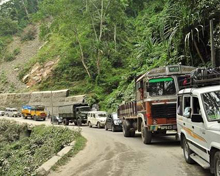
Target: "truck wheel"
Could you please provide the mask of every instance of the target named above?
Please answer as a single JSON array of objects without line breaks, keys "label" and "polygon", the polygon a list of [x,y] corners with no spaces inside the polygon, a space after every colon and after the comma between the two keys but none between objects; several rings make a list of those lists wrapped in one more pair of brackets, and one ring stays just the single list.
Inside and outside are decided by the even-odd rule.
[{"label": "truck wheel", "polygon": [[100,130],[101,127],[99,122],[98,121],[97,126]]},{"label": "truck wheel", "polygon": [[147,131],[149,130],[145,127],[143,121],[142,123],[141,130],[141,134],[142,140],[144,144],[150,144],[152,139],[152,132],[151,131]]},{"label": "truck wheel", "polygon": [[182,140],[183,148],[183,152],[185,160],[187,163],[192,164],[194,163],[194,161],[190,156],[193,152],[192,151],[189,147],[188,143],[185,137],[183,137],[183,142]]},{"label": "truck wheel", "polygon": [[112,132],[113,132],[117,131],[115,129],[115,127],[116,126],[112,125]]},{"label": "truck wheel", "polygon": [[220,176],[220,151],[219,151],[215,153],[214,158],[214,170],[215,176]]},{"label": "truck wheel", "polygon": [[82,126],[82,122],[79,118],[77,121],[77,125],[80,126]]},{"label": "truck wheel", "polygon": [[134,130],[130,130],[130,137],[135,137],[135,131]]},{"label": "truck wheel", "polygon": [[124,137],[130,137],[130,131],[129,122],[126,120],[124,120],[123,123],[123,131]]},{"label": "truck wheel", "polygon": [[65,119],[64,120],[64,124],[65,126],[69,125],[69,120]]}]

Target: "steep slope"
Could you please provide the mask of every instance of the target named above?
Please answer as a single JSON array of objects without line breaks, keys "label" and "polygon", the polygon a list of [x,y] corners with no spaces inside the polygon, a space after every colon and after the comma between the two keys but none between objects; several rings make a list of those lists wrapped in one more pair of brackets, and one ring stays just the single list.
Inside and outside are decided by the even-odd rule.
[{"label": "steep slope", "polygon": [[16,55],[14,60],[8,62],[4,62],[0,64],[0,76],[1,80],[0,89],[1,92],[19,92],[26,89],[27,86],[20,80],[19,81],[18,75],[19,73],[30,60],[32,58],[36,55],[39,49],[42,45],[43,44],[39,39],[39,25],[34,26],[30,25],[26,28],[25,27],[24,33],[35,28],[36,28],[36,34],[34,39],[28,41],[22,42],[20,37],[17,36],[13,37],[13,41],[7,48],[7,52],[11,53],[17,49],[19,52],[17,56]]}]

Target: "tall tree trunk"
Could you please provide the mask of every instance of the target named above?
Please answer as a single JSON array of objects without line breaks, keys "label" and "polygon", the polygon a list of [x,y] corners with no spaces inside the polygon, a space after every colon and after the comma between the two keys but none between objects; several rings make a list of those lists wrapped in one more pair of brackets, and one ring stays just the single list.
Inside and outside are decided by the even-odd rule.
[{"label": "tall tree trunk", "polygon": [[205,64],[205,62],[201,54],[197,45],[196,41],[194,40],[193,42],[197,52],[203,64]]},{"label": "tall tree trunk", "polygon": [[80,48],[81,60],[82,63],[84,68],[85,68],[86,71],[90,79],[91,77],[91,75],[85,62],[85,59],[83,49],[79,38],[78,33],[76,26],[74,26],[74,30],[75,36]]},{"label": "tall tree trunk", "polygon": [[27,17],[29,20],[29,14],[25,4],[24,0],[22,0],[22,3]]},{"label": "tall tree trunk", "polygon": [[117,45],[116,47],[117,43],[117,27],[115,23],[114,25],[114,39],[115,47],[115,51],[117,51]]},{"label": "tall tree trunk", "polygon": [[[98,40],[99,44],[101,43],[103,30],[103,24],[104,18],[103,20],[104,16],[104,0],[101,0],[101,5],[100,20],[100,25],[99,32],[99,36]],[[101,56],[101,52],[100,48],[99,48],[98,47],[97,60],[97,71],[99,76],[100,74],[100,70],[101,70],[100,66]],[[100,47],[100,44],[99,46]]]}]

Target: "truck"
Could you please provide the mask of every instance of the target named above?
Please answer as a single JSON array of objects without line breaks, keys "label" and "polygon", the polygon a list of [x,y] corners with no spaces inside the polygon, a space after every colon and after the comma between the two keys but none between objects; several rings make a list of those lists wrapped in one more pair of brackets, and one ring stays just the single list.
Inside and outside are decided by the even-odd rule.
[{"label": "truck", "polygon": [[177,110],[177,127],[185,160],[187,163],[191,164],[195,162],[202,166],[205,169],[210,169],[210,172],[216,176],[220,176],[220,68],[197,68],[191,76],[191,77],[187,79],[188,85],[185,89],[183,89],[178,93]]},{"label": "truck", "polygon": [[22,108],[21,113],[24,119],[27,119],[29,117],[32,119],[37,120],[42,119],[40,120],[45,120],[47,116],[47,113],[45,111],[45,106],[41,105],[29,106],[31,105],[26,105],[22,106]]},{"label": "truck", "polygon": [[74,123],[76,125],[80,126],[87,123],[87,115],[90,110],[90,108],[88,104],[84,103],[74,103],[76,104],[64,105],[58,107],[59,118],[61,118],[63,122],[64,125],[69,125],[69,123]]},{"label": "truck", "polygon": [[135,100],[130,102],[122,103],[118,108],[118,114],[119,118],[123,121],[122,125],[123,129],[123,133],[125,137],[131,137],[135,136],[135,131],[141,132],[142,140],[144,144],[150,144],[153,136],[156,135],[175,135],[177,138],[176,110],[177,94],[183,83],[184,84],[187,77],[190,76],[191,71],[195,69],[194,67],[179,65],[168,65],[170,66],[161,67],[153,69],[146,73],[136,77],[135,82]]}]

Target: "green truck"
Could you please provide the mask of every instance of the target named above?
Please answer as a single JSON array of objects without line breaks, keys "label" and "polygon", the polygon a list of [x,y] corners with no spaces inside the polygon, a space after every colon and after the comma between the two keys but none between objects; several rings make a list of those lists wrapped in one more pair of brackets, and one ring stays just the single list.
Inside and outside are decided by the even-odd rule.
[{"label": "green truck", "polygon": [[80,126],[87,123],[87,115],[90,110],[90,108],[88,104],[84,103],[77,103],[75,104],[66,105],[60,106],[58,108],[59,118],[61,118],[63,122],[64,125],[69,125],[69,123],[74,123],[76,125]]}]

